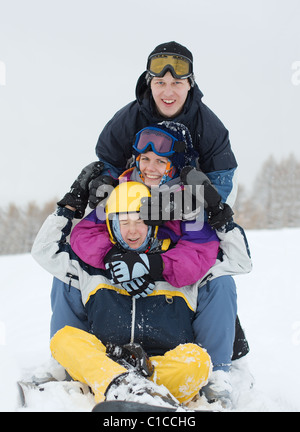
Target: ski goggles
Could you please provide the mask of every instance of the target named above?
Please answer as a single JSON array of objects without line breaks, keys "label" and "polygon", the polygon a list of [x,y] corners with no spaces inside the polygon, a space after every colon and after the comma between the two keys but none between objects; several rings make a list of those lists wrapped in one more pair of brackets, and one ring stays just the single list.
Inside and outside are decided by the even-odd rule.
[{"label": "ski goggles", "polygon": [[179,141],[173,136],[169,133],[155,127],[148,127],[143,129],[137,133],[135,142],[133,148],[139,153],[144,153],[149,146],[156,155],[168,157],[172,155],[177,152],[185,152],[185,142]]},{"label": "ski goggles", "polygon": [[190,77],[193,73],[191,61],[185,57],[172,54],[156,54],[149,58],[148,62],[147,67],[148,72],[153,76],[159,77],[164,76],[167,70],[171,70],[172,75],[176,78],[182,79]]}]

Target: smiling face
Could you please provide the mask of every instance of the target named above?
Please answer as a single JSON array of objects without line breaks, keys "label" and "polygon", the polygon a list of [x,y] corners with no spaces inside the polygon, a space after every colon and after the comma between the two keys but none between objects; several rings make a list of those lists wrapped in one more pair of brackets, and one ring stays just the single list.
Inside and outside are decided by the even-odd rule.
[{"label": "smiling face", "polygon": [[128,214],[119,214],[120,231],[123,239],[131,249],[138,249],[145,242],[148,231],[148,227],[143,220],[139,218],[139,213],[130,213]]},{"label": "smiling face", "polygon": [[188,79],[181,79],[173,78],[172,74],[168,71],[163,77],[154,77],[151,81],[151,87],[152,95],[156,105],[158,112],[164,117],[168,118],[172,118],[178,115],[182,110],[187,97],[189,91],[191,87]]},{"label": "smiling face", "polygon": [[159,186],[169,164],[169,160],[167,157],[159,156],[155,153],[150,151],[140,155],[139,164],[139,168],[143,177],[144,183],[147,186]]}]

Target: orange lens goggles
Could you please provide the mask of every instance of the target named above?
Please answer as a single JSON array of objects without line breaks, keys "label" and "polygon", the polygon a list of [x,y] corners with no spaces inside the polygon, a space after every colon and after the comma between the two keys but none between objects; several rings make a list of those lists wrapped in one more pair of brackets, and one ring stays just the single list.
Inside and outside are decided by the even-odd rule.
[{"label": "orange lens goggles", "polygon": [[187,78],[192,75],[192,65],[189,59],[182,56],[167,54],[158,54],[151,57],[148,62],[147,69],[151,75],[156,76],[164,76],[167,70],[169,69],[174,77],[182,79]]}]

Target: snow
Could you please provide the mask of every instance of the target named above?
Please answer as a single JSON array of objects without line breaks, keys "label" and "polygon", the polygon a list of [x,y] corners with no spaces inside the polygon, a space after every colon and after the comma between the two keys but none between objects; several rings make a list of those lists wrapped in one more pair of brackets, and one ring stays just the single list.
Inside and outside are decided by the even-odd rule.
[{"label": "snow", "polygon": [[[251,350],[247,357],[235,365],[231,376],[235,393],[236,411],[258,411],[262,412],[289,411],[300,411],[300,375],[298,368],[300,357],[300,274],[296,271],[299,265],[298,244],[300,237],[300,228],[279,230],[247,231],[254,267],[251,274],[237,277],[239,317],[247,335]],[[91,411],[94,402],[91,394],[87,395],[75,388],[67,391],[56,383],[49,384],[46,392],[34,392],[30,394],[30,402],[27,408],[19,408],[16,381],[20,378],[29,378],[33,372],[49,368],[51,364],[49,346],[50,296],[52,277],[35,263],[31,255],[0,256],[0,411]],[[247,362],[256,382],[250,391],[247,385],[249,378],[245,364]]]}]

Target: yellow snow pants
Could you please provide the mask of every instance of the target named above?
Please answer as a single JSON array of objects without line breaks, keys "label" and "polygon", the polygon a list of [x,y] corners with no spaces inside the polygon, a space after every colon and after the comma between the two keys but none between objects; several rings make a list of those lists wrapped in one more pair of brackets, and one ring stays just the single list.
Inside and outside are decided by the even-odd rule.
[{"label": "yellow snow pants", "polygon": [[[51,340],[50,347],[53,356],[68,372],[74,380],[87,384],[93,391],[97,403],[105,399],[104,395],[107,388],[113,379],[127,371],[124,367],[109,358],[106,354],[106,349],[99,339],[93,335],[77,328],[66,326],[55,334]],[[155,368],[153,376],[149,379],[159,385],[164,385],[180,403],[185,403],[192,399],[207,382],[211,367],[211,361],[207,352],[197,345],[190,343],[180,345],[161,356],[154,356],[150,358]]]}]

